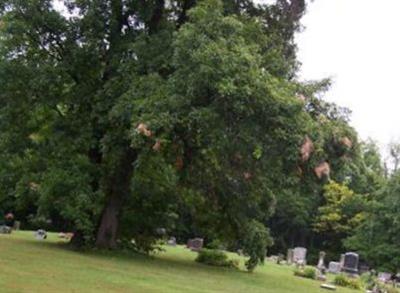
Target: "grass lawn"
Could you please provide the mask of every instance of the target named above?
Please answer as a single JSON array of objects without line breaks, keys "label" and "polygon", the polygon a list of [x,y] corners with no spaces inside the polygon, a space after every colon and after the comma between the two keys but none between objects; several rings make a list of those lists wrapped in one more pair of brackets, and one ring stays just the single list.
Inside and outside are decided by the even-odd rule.
[{"label": "grass lawn", "polygon": [[[0,292],[4,293],[9,292],[119,292],[247,292],[251,293],[264,292],[294,292],[299,293],[330,292],[319,288],[320,282],[294,277],[290,267],[267,263],[251,274],[243,271],[237,271],[206,266],[194,262],[195,254],[182,247],[167,247],[165,252],[159,253],[152,257],[146,257],[138,255],[106,252],[88,252],[84,253],[72,251],[57,238],[56,234],[50,234],[47,240],[43,241],[35,240],[32,232],[15,232],[10,235],[0,235]],[[360,292],[338,288],[337,292],[341,293]]]}]

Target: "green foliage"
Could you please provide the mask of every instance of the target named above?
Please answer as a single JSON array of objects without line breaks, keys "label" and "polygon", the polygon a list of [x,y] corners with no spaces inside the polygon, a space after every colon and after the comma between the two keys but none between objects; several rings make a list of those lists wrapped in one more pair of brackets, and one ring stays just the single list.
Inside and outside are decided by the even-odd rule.
[{"label": "green foliage", "polygon": [[217,239],[212,240],[211,242],[207,243],[207,248],[217,250],[221,250],[226,249],[225,245],[219,240]]},{"label": "green foliage", "polygon": [[340,275],[336,275],[333,281],[334,284],[338,286],[345,287],[358,290],[361,290],[362,286],[362,285],[359,279],[355,278],[351,278],[347,276],[344,274],[338,274]]},{"label": "green foliage", "polygon": [[381,289],[379,290],[382,290],[382,292],[391,293],[399,293],[400,291],[398,288],[394,288],[392,285],[388,285],[380,284],[381,285],[377,287]]},{"label": "green foliage", "polygon": [[377,286],[379,282],[378,283],[377,277],[370,272],[365,272],[367,273],[363,273],[360,277],[360,281],[362,282],[364,288],[368,290],[372,290],[375,286]]},{"label": "green foliage", "polygon": [[400,266],[400,254],[397,248],[399,239],[399,213],[400,203],[399,199],[400,189],[400,177],[399,173],[395,173],[390,178],[387,183],[382,189],[375,193],[372,199],[367,206],[365,219],[352,236],[346,242],[346,247],[358,250],[363,258],[367,259],[371,265],[378,270],[385,271],[396,272]]},{"label": "green foliage", "polygon": [[307,267],[303,269],[298,269],[297,267],[294,271],[294,275],[300,277],[311,279],[316,279],[317,273],[316,269],[315,268]]},{"label": "green foliage", "polygon": [[247,226],[245,232],[243,243],[243,252],[250,257],[246,262],[246,267],[249,271],[253,271],[259,263],[263,264],[266,256],[267,248],[273,244],[273,241],[269,234],[269,230],[266,229],[265,226],[258,222],[252,220]]},{"label": "green foliage", "polygon": [[[265,45],[272,41],[262,33],[263,29],[255,19],[245,19],[231,15],[226,16],[213,5],[206,3],[191,11],[192,20],[181,28],[175,42],[174,63],[177,69],[173,76],[172,84],[175,89],[174,103],[182,106],[181,116],[186,118],[179,121],[180,127],[188,130],[181,142],[189,147],[190,152],[182,148],[186,158],[184,171],[181,178],[187,187],[185,199],[182,203],[181,210],[191,212],[186,216],[192,219],[193,230],[220,239],[226,243],[234,243],[247,237],[243,231],[247,231],[246,223],[253,219],[264,224],[273,212],[276,197],[285,186],[293,184],[298,157],[298,146],[305,134],[308,117],[304,111],[302,103],[295,98],[296,86],[292,83],[275,77],[264,69],[276,56],[264,56],[263,52]],[[251,263],[257,263],[256,257],[252,256]],[[287,176],[289,180],[280,180]],[[221,213],[228,216],[221,217]]]},{"label": "green foliage", "polygon": [[344,233],[348,233],[360,224],[364,217],[362,213],[363,208],[362,205],[362,199],[345,185],[342,185],[332,181],[330,183],[324,186],[324,193],[325,205],[319,207],[318,212],[319,212],[314,226],[317,232],[321,232]]},{"label": "green foliage", "polygon": [[238,268],[238,262],[234,260],[229,260],[227,254],[224,252],[220,250],[208,249],[202,249],[198,252],[198,256],[195,258],[196,262],[202,263],[207,265],[225,267]]}]

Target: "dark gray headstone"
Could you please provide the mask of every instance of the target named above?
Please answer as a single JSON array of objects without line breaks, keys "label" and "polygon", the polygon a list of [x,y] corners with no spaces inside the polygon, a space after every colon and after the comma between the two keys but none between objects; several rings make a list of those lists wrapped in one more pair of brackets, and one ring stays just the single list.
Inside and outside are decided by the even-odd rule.
[{"label": "dark gray headstone", "polygon": [[344,271],[351,274],[357,274],[358,272],[358,268],[359,256],[357,253],[349,252],[347,253],[346,253],[344,257],[343,270]]}]

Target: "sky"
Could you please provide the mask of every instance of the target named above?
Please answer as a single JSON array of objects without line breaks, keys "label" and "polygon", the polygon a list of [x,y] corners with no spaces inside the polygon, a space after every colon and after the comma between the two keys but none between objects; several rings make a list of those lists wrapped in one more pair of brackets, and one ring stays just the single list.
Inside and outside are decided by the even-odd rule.
[{"label": "sky", "polygon": [[378,142],[384,154],[390,141],[400,141],[400,40],[399,36],[400,24],[400,0],[316,0],[309,5],[308,10],[302,22],[305,27],[304,31],[296,36],[299,49],[298,56],[302,64],[300,78],[308,80],[331,77],[333,81],[333,86],[327,94],[326,99],[347,107],[352,110],[351,123],[359,133],[362,139],[372,138]]}]

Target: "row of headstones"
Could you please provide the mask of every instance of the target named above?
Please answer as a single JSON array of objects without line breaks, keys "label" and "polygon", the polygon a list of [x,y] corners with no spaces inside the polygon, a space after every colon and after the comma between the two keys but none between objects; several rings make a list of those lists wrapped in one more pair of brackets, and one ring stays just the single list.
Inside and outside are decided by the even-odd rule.
[{"label": "row of headstones", "polygon": [[[339,262],[330,262],[328,268],[328,272],[335,274],[342,272],[345,272],[351,274],[358,274],[359,256],[357,253],[351,252],[345,253],[347,254],[342,254]],[[296,247],[296,248],[288,250],[287,255],[287,264],[295,264],[301,266],[305,266],[306,264],[307,249],[303,247]],[[187,247],[193,251],[198,251],[202,249],[204,242],[203,238],[195,238],[193,239],[189,239],[187,243]],[[325,252],[320,252],[319,259],[317,267],[321,273],[325,273],[327,269],[326,270],[325,263]],[[168,241],[168,245],[176,245],[176,239],[172,236]]]},{"label": "row of headstones", "polygon": [[[336,274],[337,273],[344,272],[352,274],[358,274],[359,255],[353,252],[349,252],[345,254],[342,254],[339,262],[330,262],[328,266],[328,272]],[[302,247],[297,247],[293,249],[288,249],[287,256],[287,264],[306,265],[306,261],[307,249]],[[317,267],[321,272],[326,270],[324,258],[325,258],[325,252],[320,252],[319,259]]]},{"label": "row of headstones", "polygon": [[[198,251],[202,249],[204,244],[204,239],[202,238],[195,238],[187,240],[187,244],[186,247],[191,250],[194,251]],[[174,237],[170,237],[167,241],[167,245],[172,246],[176,246],[177,244],[176,238]]]},{"label": "row of headstones", "polygon": [[[353,275],[359,274],[359,254],[352,252],[348,252],[344,254],[341,254],[340,261],[336,262],[333,261],[329,262],[328,268],[325,267],[325,262],[324,260],[325,256],[325,252],[320,252],[319,259],[317,267],[320,272],[325,272],[326,270],[330,273],[337,274],[343,272]],[[289,249],[287,255],[287,264],[306,265],[306,259],[307,249],[302,247],[298,247],[294,249]],[[378,279],[383,282],[388,282],[392,279],[392,274],[385,272],[379,272],[378,275]],[[364,268],[360,272],[369,270]]]}]

